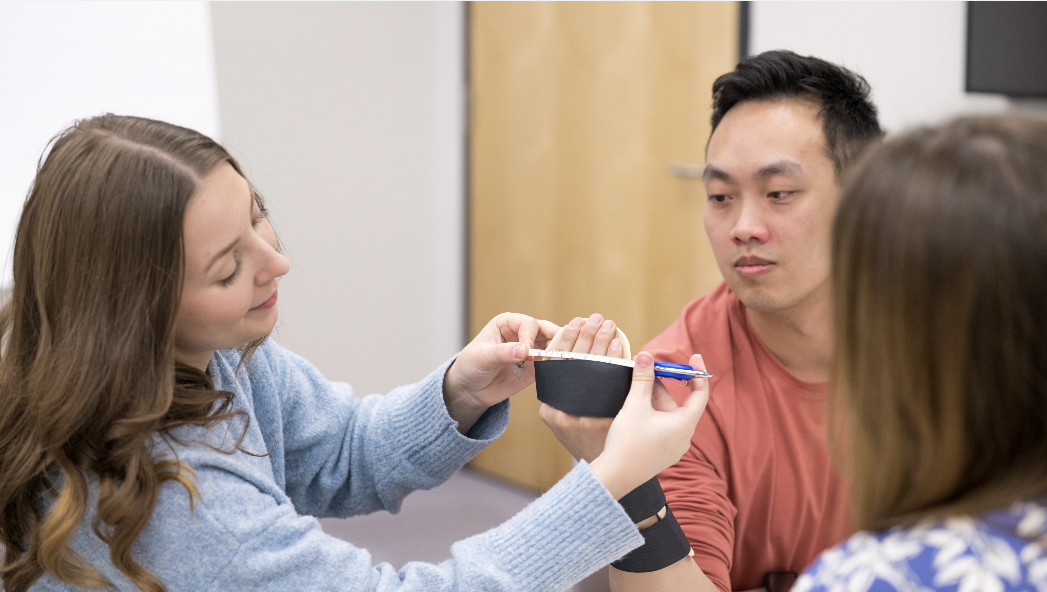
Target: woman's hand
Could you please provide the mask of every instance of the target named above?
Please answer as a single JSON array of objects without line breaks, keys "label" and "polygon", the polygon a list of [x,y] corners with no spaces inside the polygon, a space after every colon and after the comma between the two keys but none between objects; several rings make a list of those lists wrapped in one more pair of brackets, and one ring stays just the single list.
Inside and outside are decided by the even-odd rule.
[{"label": "woman's hand", "polygon": [[460,353],[445,375],[443,387],[445,404],[451,417],[458,422],[458,431],[465,434],[487,409],[515,394],[534,381],[533,364],[528,364],[521,370],[514,365],[528,358],[529,349],[533,347],[543,348],[559,329],[554,323],[515,313],[503,313],[491,320],[484,328]]},{"label": "woman's hand", "polygon": [[[632,387],[621,410],[611,424],[602,453],[590,463],[594,473],[617,500],[677,461],[688,449],[697,423],[704,411],[709,397],[708,379],[694,379],[690,381],[691,392],[682,406],[678,406],[663,385],[655,381],[652,356],[642,351],[635,358]],[[691,356],[689,364],[696,369],[706,370],[701,355]]]}]

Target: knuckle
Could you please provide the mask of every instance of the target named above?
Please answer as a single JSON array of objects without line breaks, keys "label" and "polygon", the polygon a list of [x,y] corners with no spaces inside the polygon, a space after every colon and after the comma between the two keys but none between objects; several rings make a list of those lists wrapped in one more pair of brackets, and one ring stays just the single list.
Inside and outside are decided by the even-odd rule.
[{"label": "knuckle", "polygon": [[653,373],[645,372],[633,372],[633,382],[634,384],[638,383],[649,384],[653,385],[655,377]]}]

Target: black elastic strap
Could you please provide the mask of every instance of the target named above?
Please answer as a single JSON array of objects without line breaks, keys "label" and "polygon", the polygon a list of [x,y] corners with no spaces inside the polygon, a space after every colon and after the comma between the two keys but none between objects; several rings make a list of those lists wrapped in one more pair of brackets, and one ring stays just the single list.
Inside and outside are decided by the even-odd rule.
[{"label": "black elastic strap", "polygon": [[622,571],[634,573],[644,573],[656,571],[663,569],[690,555],[691,549],[686,537],[670,509],[666,506],[667,512],[666,517],[639,532],[645,537],[645,544],[631,552],[621,559],[611,565]]},{"label": "black elastic strap", "polygon": [[666,504],[666,498],[656,476],[631,491],[620,499],[620,503],[634,523],[638,523],[657,514]]},{"label": "black elastic strap", "polygon": [[548,360],[535,362],[535,374],[537,394],[540,401],[571,415],[595,417],[615,417],[623,405],[632,383],[632,368],[601,362],[582,360]]}]

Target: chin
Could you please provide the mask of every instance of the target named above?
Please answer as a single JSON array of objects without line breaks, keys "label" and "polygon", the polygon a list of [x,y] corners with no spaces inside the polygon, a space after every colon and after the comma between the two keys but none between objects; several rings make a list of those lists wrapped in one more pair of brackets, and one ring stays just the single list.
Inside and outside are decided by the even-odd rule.
[{"label": "chin", "polygon": [[275,328],[275,319],[272,323],[268,323],[263,326],[257,327],[257,330],[251,331],[243,335],[241,335],[242,343],[238,344],[237,347],[242,347],[247,344],[269,336]]},{"label": "chin", "polygon": [[771,312],[786,309],[790,307],[792,303],[790,299],[767,288],[743,286],[729,286],[746,308],[751,310],[763,312]]}]

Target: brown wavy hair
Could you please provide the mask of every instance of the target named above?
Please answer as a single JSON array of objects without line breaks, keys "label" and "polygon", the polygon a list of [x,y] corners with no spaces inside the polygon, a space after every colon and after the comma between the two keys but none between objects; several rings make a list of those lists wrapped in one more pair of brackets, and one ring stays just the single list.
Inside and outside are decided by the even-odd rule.
[{"label": "brown wavy hair", "polygon": [[[184,272],[183,220],[187,204],[208,171],[224,160],[240,172],[238,164],[219,144],[197,132],[158,121],[107,114],[78,122],[55,138],[37,172],[17,229],[13,261],[14,284],[10,298],[0,311],[0,543],[5,551],[0,576],[7,592],[24,592],[45,572],[77,587],[103,587],[112,585],[68,546],[84,519],[88,500],[88,479],[98,480],[98,505],[90,526],[108,546],[112,563],[141,590],[156,592],[167,588],[131,556],[132,545],[152,515],[160,486],[171,480],[184,486],[191,500],[198,495],[190,468],[176,460],[155,460],[153,452],[158,433],[162,442],[174,427],[190,424],[208,427],[231,418],[246,423],[246,414],[232,408],[233,393],[216,391],[206,373],[175,361],[173,332]],[[246,358],[260,343],[245,345]]]},{"label": "brown wavy hair", "polygon": [[964,117],[938,127],[918,129],[887,141],[864,156],[844,188],[833,232],[833,263],[836,345],[831,402],[846,422],[845,472],[850,476],[857,527],[880,530],[889,526],[951,515],[974,515],[1047,493],[1047,203],[1047,121],[1007,116]]}]

